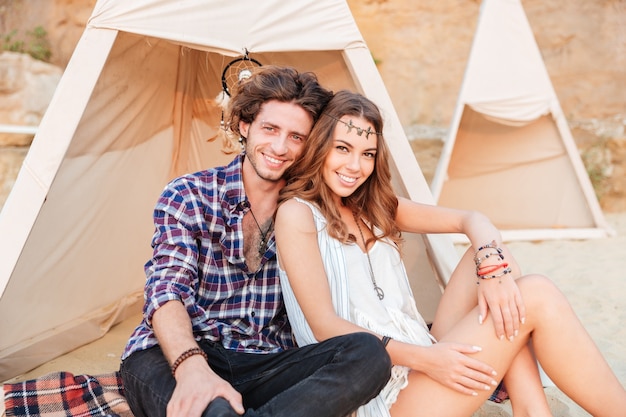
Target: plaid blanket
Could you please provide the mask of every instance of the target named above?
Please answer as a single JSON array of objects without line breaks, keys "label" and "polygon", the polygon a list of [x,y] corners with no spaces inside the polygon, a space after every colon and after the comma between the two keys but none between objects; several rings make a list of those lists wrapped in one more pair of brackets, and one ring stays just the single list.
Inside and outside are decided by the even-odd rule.
[{"label": "plaid blanket", "polygon": [[501,403],[509,399],[508,392],[507,392],[503,382],[501,382],[491,395],[489,399],[491,401],[497,403]]},{"label": "plaid blanket", "polygon": [[[48,374],[36,379],[4,385],[4,398],[7,417],[43,416],[48,417],[88,417],[95,416],[118,417],[133,417],[124,396],[122,381],[119,373],[115,372],[93,376],[87,375],[74,375],[68,372],[56,372]],[[509,398],[502,384],[493,393],[490,400],[499,404]]]},{"label": "plaid blanket", "polygon": [[119,372],[115,372],[93,376],[87,375],[76,375],[66,372],[54,372],[35,379],[11,384],[4,384],[4,398],[7,417],[37,416],[54,417],[86,417],[90,416],[133,417],[124,397],[122,382]]}]

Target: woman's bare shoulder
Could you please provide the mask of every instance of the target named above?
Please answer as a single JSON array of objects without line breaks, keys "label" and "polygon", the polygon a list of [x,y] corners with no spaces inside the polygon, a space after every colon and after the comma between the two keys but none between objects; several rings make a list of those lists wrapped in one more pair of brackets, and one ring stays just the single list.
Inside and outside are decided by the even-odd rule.
[{"label": "woman's bare shoulder", "polygon": [[299,224],[308,219],[313,219],[313,214],[311,208],[305,202],[292,198],[281,203],[276,212],[276,222],[283,222],[291,224]]}]

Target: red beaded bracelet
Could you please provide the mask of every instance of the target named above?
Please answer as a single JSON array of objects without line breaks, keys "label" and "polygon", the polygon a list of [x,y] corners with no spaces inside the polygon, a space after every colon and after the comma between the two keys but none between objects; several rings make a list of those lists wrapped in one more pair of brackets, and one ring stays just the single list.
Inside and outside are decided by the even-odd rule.
[{"label": "red beaded bracelet", "polygon": [[202,349],[198,347],[194,347],[187,350],[182,353],[174,362],[171,367],[171,373],[175,378],[175,373],[177,369],[180,365],[183,362],[187,359],[195,355],[199,355],[203,356],[206,361],[208,361],[208,357],[206,353]]},{"label": "red beaded bracelet", "polygon": [[487,275],[499,269],[508,267],[508,263],[503,263],[478,267],[477,268],[477,274],[479,277]]}]

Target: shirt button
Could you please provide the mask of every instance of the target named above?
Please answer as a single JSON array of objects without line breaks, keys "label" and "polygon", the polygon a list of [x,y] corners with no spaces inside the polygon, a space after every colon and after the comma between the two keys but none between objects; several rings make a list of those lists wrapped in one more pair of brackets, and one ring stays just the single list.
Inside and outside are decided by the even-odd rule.
[{"label": "shirt button", "polygon": [[255,311],[251,312],[251,316],[254,317],[255,317],[255,312],[253,312]]}]

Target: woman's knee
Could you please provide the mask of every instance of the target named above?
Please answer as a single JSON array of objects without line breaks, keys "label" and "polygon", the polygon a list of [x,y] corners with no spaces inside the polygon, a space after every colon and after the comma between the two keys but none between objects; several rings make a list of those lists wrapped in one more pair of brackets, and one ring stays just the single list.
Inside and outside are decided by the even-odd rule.
[{"label": "woman's knee", "polygon": [[521,277],[517,281],[518,285],[519,285],[522,292],[528,291],[534,293],[539,290],[551,292],[559,290],[548,277],[540,274],[529,274]]},{"label": "woman's knee", "polygon": [[526,308],[527,312],[532,313],[533,312],[537,313],[543,317],[547,317],[551,314],[558,314],[564,308],[569,308],[569,304],[565,296],[551,280],[545,276],[538,274],[532,274],[521,277],[517,280]]}]

